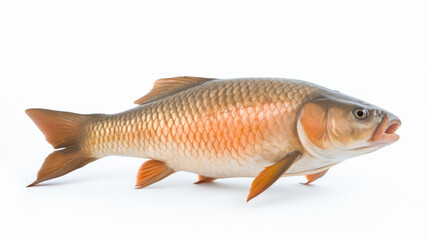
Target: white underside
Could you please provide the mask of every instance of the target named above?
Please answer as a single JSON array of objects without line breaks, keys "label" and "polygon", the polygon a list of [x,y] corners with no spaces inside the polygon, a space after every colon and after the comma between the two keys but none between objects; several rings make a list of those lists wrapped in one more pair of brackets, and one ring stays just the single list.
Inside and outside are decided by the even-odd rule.
[{"label": "white underside", "polygon": [[[168,157],[163,159],[169,166],[177,171],[184,171],[191,172],[209,177],[219,178],[242,177],[256,177],[264,168],[275,164],[275,162],[266,160],[259,157],[243,160],[241,163],[230,159],[212,161],[205,159],[194,159],[172,158]],[[292,176],[307,175],[323,171],[337,164],[343,160],[337,160],[339,159],[329,161],[325,159],[321,160],[313,157],[306,153],[296,161],[286,172],[283,176]],[[172,159],[181,159],[179,162]]]}]

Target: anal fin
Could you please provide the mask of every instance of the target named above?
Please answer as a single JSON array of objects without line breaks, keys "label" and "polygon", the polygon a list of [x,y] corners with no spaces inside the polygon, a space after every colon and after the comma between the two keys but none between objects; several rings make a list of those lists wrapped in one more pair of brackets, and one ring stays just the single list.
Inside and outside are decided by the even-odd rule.
[{"label": "anal fin", "polygon": [[277,163],[266,168],[256,177],[252,183],[247,200],[248,201],[255,197],[267,189],[284,174],[301,154],[297,151],[295,151],[290,153],[283,159]]},{"label": "anal fin", "polygon": [[197,184],[206,183],[213,182],[215,179],[216,181],[216,178],[208,177],[200,175],[198,175],[198,181],[193,184]]},{"label": "anal fin", "polygon": [[167,166],[168,165],[164,162],[156,160],[149,160],[144,163],[143,164],[140,168],[137,175],[137,179],[135,188],[138,189],[146,187],[161,180],[174,173],[176,171],[175,170]]},{"label": "anal fin", "polygon": [[320,172],[308,175],[306,175],[307,183],[301,183],[305,185],[309,185],[309,184],[324,176],[329,169],[329,168],[325,170]]}]

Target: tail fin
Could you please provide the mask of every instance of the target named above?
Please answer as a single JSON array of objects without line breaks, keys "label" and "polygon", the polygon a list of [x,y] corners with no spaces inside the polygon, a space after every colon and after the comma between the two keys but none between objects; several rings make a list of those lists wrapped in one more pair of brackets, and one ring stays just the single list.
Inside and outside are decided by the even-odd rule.
[{"label": "tail fin", "polygon": [[47,140],[55,149],[62,148],[61,150],[53,151],[46,159],[38,173],[37,180],[28,186],[28,188],[44,181],[62,176],[91,162],[97,159],[82,151],[79,142],[82,141],[82,136],[81,125],[92,115],[84,115],[66,112],[62,112],[43,109],[27,109],[26,113],[35,123],[44,134]]}]

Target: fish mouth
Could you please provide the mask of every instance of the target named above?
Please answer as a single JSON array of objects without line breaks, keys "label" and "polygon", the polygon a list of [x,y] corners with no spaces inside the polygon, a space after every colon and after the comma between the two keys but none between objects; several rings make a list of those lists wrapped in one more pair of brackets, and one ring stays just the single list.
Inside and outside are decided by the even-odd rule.
[{"label": "fish mouth", "polygon": [[395,133],[397,129],[401,126],[401,121],[398,119],[394,119],[389,121],[387,114],[384,114],[382,121],[379,126],[370,140],[373,144],[378,145],[385,145],[393,143],[399,140],[400,136]]}]

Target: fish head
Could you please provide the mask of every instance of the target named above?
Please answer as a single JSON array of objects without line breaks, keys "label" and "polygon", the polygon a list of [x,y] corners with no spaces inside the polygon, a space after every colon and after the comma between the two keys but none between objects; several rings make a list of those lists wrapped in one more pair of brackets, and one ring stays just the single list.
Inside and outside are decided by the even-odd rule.
[{"label": "fish head", "polygon": [[329,97],[314,100],[306,103],[302,107],[298,116],[297,127],[300,140],[305,149],[311,154],[317,157],[341,159],[345,159],[374,151],[380,148],[391,144],[397,141],[400,137],[394,132],[400,127],[401,122],[397,116],[385,110],[378,107],[350,97],[339,98],[337,97]]}]

